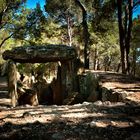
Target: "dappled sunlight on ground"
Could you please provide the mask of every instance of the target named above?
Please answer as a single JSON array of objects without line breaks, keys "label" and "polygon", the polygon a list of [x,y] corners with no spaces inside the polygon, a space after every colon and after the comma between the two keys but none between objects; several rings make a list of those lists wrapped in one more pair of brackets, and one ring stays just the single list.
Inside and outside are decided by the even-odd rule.
[{"label": "dappled sunlight on ground", "polygon": [[[103,127],[106,123],[107,127],[109,125],[114,125],[123,127],[124,124],[129,123],[126,125],[130,126],[129,121],[124,121],[122,124],[122,122],[117,120],[117,119],[125,117],[126,118],[128,118],[127,114],[122,112],[121,112],[121,108],[125,107],[120,103],[120,105],[118,104],[110,104],[110,106],[102,105],[97,106],[91,103],[87,103],[87,105],[85,101],[85,104],[79,104],[71,106],[39,106],[35,107],[29,106],[21,106],[16,108],[2,109],[1,107],[0,118],[0,119],[4,121],[0,123],[2,124],[8,122],[10,122],[14,124],[23,124],[31,122],[39,121],[43,123],[47,123],[48,121],[52,121],[55,119],[70,120],[68,121],[76,120],[76,122],[80,122],[84,120],[82,119],[85,119],[85,122],[87,118],[95,121],[97,125],[99,125],[103,124]],[[120,112],[116,112],[115,108],[119,108],[118,109]],[[115,110],[111,113],[107,111],[112,110],[113,110],[113,109]],[[116,115],[113,114],[115,113]]]},{"label": "dappled sunlight on ground", "polygon": [[45,106],[41,105],[35,107],[27,105],[14,108],[10,108],[0,107],[0,138],[7,139],[7,138],[12,139],[23,138],[23,136],[27,138],[47,139],[51,139],[57,134],[60,138],[62,135],[62,140],[67,140],[72,139],[79,140],[83,139],[84,140],[88,139],[94,140],[99,139],[114,140],[132,137],[130,140],[134,140],[133,137],[139,137],[140,131],[139,133],[140,127],[140,106],[131,106],[121,102],[115,103],[110,103],[108,106],[108,102],[102,102],[98,101],[94,103],[83,102],[85,103],[80,104],[60,106],[52,105],[54,106]]}]

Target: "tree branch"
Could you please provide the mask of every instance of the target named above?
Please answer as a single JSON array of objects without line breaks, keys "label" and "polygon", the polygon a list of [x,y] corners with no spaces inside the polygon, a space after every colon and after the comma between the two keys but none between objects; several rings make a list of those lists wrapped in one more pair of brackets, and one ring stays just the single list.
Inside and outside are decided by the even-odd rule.
[{"label": "tree branch", "polygon": [[[4,43],[15,34],[20,31],[20,30],[25,28],[26,24],[25,26],[22,26],[15,30],[17,31],[14,32],[3,40],[0,44],[0,49]],[[31,24],[27,27],[25,33],[29,30],[27,29],[30,29],[32,26],[33,25],[42,17],[37,18],[32,24]]]},{"label": "tree branch", "polygon": [[14,35],[14,33],[11,34],[11,35],[6,38],[1,42],[0,47],[0,49],[5,42],[6,41]]},{"label": "tree branch", "polygon": [[133,9],[137,6],[140,5],[140,0],[138,0],[135,4],[134,2]]},{"label": "tree branch", "polygon": [[86,12],[86,8],[85,7],[79,0],[75,0],[75,1],[79,6],[82,10],[82,11]]},{"label": "tree branch", "polygon": [[9,22],[4,22],[6,23],[0,25],[0,31],[5,25]]}]

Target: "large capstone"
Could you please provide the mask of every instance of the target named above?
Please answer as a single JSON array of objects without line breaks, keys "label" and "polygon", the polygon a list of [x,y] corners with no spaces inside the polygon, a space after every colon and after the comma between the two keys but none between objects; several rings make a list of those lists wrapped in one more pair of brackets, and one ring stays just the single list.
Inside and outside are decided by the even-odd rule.
[{"label": "large capstone", "polygon": [[12,50],[8,50],[3,53],[3,58],[6,60],[10,59],[17,62],[22,63],[40,63],[51,62],[62,61],[66,61],[74,59],[76,56],[76,51],[74,47],[72,47],[64,45],[43,45],[41,46],[24,46],[13,48]]}]

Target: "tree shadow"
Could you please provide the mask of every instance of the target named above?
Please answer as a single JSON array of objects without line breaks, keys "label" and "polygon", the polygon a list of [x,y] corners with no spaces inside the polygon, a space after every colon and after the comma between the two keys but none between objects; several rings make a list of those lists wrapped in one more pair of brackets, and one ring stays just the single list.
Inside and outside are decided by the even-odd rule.
[{"label": "tree shadow", "polygon": [[[6,122],[1,123],[0,128],[0,139],[7,139],[11,140],[22,139],[29,140],[27,139],[42,140],[54,140],[52,139],[71,140],[104,140],[102,139],[111,140],[121,140],[125,139],[132,140],[132,136],[136,135],[140,135],[140,123],[135,120],[140,120],[140,106],[120,105],[110,104],[112,105],[96,105],[94,104],[80,105],[81,104],[73,106],[53,106],[32,107],[26,108],[22,115],[18,117],[7,116],[2,120]],[[19,119],[28,120],[28,122],[20,123],[16,123],[15,118]],[[11,122],[6,121],[6,119],[15,119]],[[13,111],[20,110],[20,108],[14,108]],[[41,121],[41,117],[43,119],[44,114],[45,121]],[[53,116],[50,120],[47,115]],[[32,122],[29,121],[35,118],[37,118]],[[27,119],[30,118],[30,120]],[[50,113],[49,111],[50,108]]]},{"label": "tree shadow", "polygon": [[61,121],[54,121],[47,123],[41,123],[37,121],[33,123],[28,123],[21,125],[17,125],[10,123],[9,122],[0,127],[0,136],[1,140],[17,140],[15,139],[22,140],[22,139],[29,140],[33,139],[36,140],[50,140],[57,139],[66,140],[70,139],[79,140],[101,140],[105,139],[112,140],[123,140],[123,139],[131,137],[136,134],[140,134],[140,127],[139,125],[135,125],[128,127],[117,127],[109,125],[106,127],[93,126],[93,127],[88,124],[84,123],[84,121],[79,123],[72,123]]}]

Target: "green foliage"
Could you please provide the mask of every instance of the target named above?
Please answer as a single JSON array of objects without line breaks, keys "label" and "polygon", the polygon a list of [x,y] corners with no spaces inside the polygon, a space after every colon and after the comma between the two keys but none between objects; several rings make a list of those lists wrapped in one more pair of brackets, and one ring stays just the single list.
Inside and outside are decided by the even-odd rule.
[{"label": "green foliage", "polygon": [[140,18],[139,17],[135,19],[134,18],[133,25],[133,31],[132,29],[133,37],[133,42],[135,43],[139,43],[140,37]]},{"label": "green foliage", "polygon": [[14,32],[18,32],[19,31],[19,27],[18,30],[16,27],[17,31],[15,31],[15,26],[17,23],[17,21],[20,21],[20,18],[18,18],[18,13],[20,12],[19,9],[22,8],[23,8],[23,3],[27,1],[25,0],[2,0],[2,2],[0,4],[0,31],[1,33],[6,32],[7,34],[8,35],[4,37],[6,38],[0,38],[3,40],[0,40],[0,47],[2,47],[2,46],[5,42],[6,41],[13,36]]},{"label": "green foliage", "polygon": [[110,26],[108,26],[108,24],[114,22],[116,19],[116,14],[115,9],[116,5],[115,0],[94,0],[93,3],[93,11],[92,15],[93,15],[92,21],[93,25],[93,30],[95,31],[102,32],[106,32]]},{"label": "green foliage", "polygon": [[35,77],[40,76],[45,76],[46,78],[50,78],[51,75],[55,75],[56,77],[55,73],[56,74],[55,72],[58,64],[56,63],[51,62],[49,63],[42,63],[38,64],[40,63],[32,64],[28,63],[24,64],[25,63],[21,64],[18,64],[17,67],[18,71],[23,74],[26,75],[30,75],[31,73],[35,75]]},{"label": "green foliage", "polygon": [[1,0],[0,3],[0,24],[1,22],[0,27],[5,25],[10,22],[11,19],[12,21],[13,17],[12,16],[17,12],[20,6],[23,6],[21,5],[27,1],[25,0]]},{"label": "green foliage", "polygon": [[8,11],[13,10],[17,10],[21,4],[25,3],[27,1],[25,0],[0,0],[0,12],[4,11],[6,9]]},{"label": "green foliage", "polygon": [[[82,12],[80,8],[76,5],[74,0],[68,0],[70,1],[62,0],[46,0],[45,9],[46,13],[43,12],[39,4],[36,5],[36,8],[32,9],[28,9],[23,4],[26,0],[10,0],[8,1],[4,0],[0,0],[0,17],[0,21],[2,21],[2,24],[0,24],[0,43],[6,38],[12,35],[5,43],[1,49],[1,53],[6,49],[10,49],[17,46],[23,45],[56,44],[68,44],[68,24],[70,25],[71,31],[72,41],[72,45],[76,47],[78,54],[79,58],[83,58],[84,49],[84,40],[82,24]],[[101,69],[105,64],[105,58],[111,60],[111,64],[110,66],[111,70],[115,70],[115,68],[119,63],[120,59],[120,55],[118,43],[119,41],[118,34],[118,30],[116,8],[116,0],[96,0],[92,1],[86,0],[80,0],[86,8],[88,16],[87,18],[88,24],[88,28],[90,35],[90,39],[89,43],[90,49],[90,61],[98,60]],[[133,41],[132,41],[134,48],[139,46],[139,35],[140,37],[139,23],[137,19],[134,19],[135,25],[133,29]],[[48,66],[42,65],[35,65],[28,70],[39,68],[37,69],[42,69]],[[26,71],[24,64],[19,66],[20,71]],[[5,8],[8,6],[9,7],[5,12]],[[137,58],[139,54],[139,51],[137,51]],[[71,21],[68,23],[68,19]],[[96,53],[97,56],[95,56],[95,51]]]},{"label": "green foliage", "polygon": [[31,10],[25,9],[20,13],[19,18],[21,18],[20,23],[22,24],[16,24],[16,28],[21,30],[19,31],[21,32],[19,32],[15,34],[14,33],[14,38],[22,40],[26,40],[27,42],[32,43],[41,39],[41,34],[44,29],[44,25],[45,21],[46,20],[42,10],[41,9],[40,5],[38,4],[37,4],[35,9]]},{"label": "green foliage", "polygon": [[47,3],[45,7],[46,12],[50,15],[49,16],[53,17],[56,21],[63,23],[67,22],[65,21],[68,14],[70,14],[72,17],[73,12],[72,11],[74,5],[74,1],[72,0],[69,1],[65,0],[47,0],[46,3]]}]

